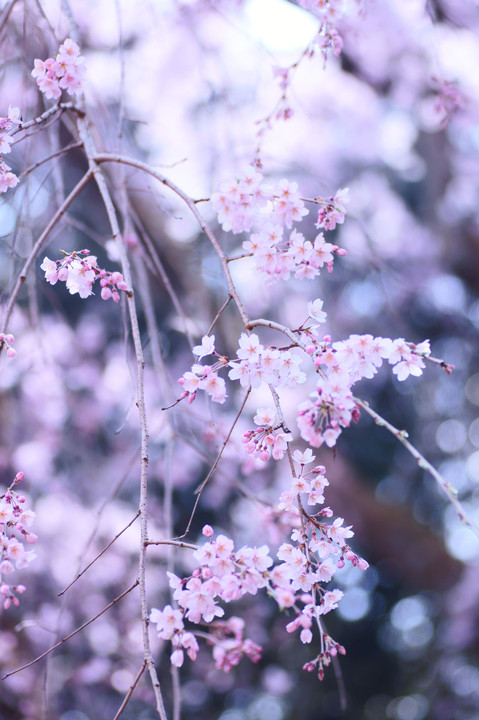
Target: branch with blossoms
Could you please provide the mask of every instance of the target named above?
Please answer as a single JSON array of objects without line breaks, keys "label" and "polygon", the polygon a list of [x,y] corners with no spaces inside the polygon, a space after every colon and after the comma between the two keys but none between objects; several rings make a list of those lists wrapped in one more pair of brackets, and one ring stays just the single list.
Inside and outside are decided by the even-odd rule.
[{"label": "branch with blossoms", "polygon": [[274,77],[281,91],[281,95],[272,111],[265,117],[256,122],[258,129],[256,135],[258,142],[252,164],[257,168],[262,169],[261,150],[262,142],[267,132],[271,130],[275,121],[288,121],[294,113],[288,98],[288,94],[295,74],[305,59],[313,59],[319,52],[323,60],[323,69],[325,69],[328,57],[332,55],[339,57],[343,49],[343,39],[336,26],[339,21],[343,16],[358,12],[356,8],[342,0],[298,0],[298,5],[313,16],[318,22],[317,29],[313,38],[304,49],[298,59],[285,67],[277,66],[272,67]]},{"label": "branch with blossoms", "polygon": [[[77,44],[69,38],[60,47],[56,57],[36,61],[32,74],[45,98],[59,101],[64,91],[78,96],[79,110],[70,108],[89,169],[35,243],[13,290],[0,340],[10,358],[16,356],[8,326],[19,291],[50,233],[83,188],[95,179],[121,259],[122,272],[102,269],[90,249],[67,252],[58,261],[45,257],[40,265],[50,286],[64,281],[68,292],[84,300],[94,294],[95,283],[99,283],[101,299],[119,302],[123,294],[129,313],[131,334],[137,363],[136,391],[140,436],[138,581],[140,601],[144,669],[150,674],[158,716],[165,720],[167,715],[150,645],[149,626],[155,624],[158,638],[171,643],[170,662],[177,669],[188,659],[196,661],[201,640],[211,647],[216,667],[228,672],[244,657],[258,663],[263,648],[245,635],[245,621],[235,615],[225,619],[226,606],[263,591],[288,615],[285,631],[296,634],[304,645],[318,643],[304,669],[323,679],[325,668],[346,649],[326,632],[324,616],[338,607],[343,592],[332,584],[336,573],[348,563],[364,572],[369,565],[352,547],[353,528],[325,504],[328,484],[326,466],[317,463],[312,448],[336,448],[342,432],[359,420],[363,409],[401,441],[401,433],[356,397],[352,388],[362,380],[374,378],[383,365],[389,365],[398,382],[422,375],[428,360],[450,370],[449,364],[431,357],[429,340],[416,344],[403,340],[354,334],[336,341],[322,330],[327,317],[321,297],[305,304],[299,324],[293,328],[268,319],[251,320],[229,267],[247,258],[259,283],[315,280],[325,270],[330,274],[346,251],[325,236],[345,221],[349,189],[341,188],[329,196],[305,200],[296,183],[285,177],[270,184],[253,166],[222,182],[209,200],[224,233],[241,234],[243,255],[231,257],[197,208],[197,202],[166,177],[147,164],[124,155],[97,152],[89,127],[89,115],[83,108],[84,63]],[[257,469],[282,461],[289,467],[289,485],[268,508],[271,517],[282,519],[284,534],[276,549],[265,543],[235,548],[235,540],[207,525],[202,529],[206,541],[198,547],[171,537],[157,540],[149,534],[149,435],[144,382],[145,362],[128,251],[123,240],[116,197],[101,166],[105,163],[128,166],[159,180],[189,208],[218,256],[228,286],[228,297],[216,314],[215,325],[232,300],[242,325],[235,348],[218,347],[211,329],[193,348],[194,361],[178,380],[182,394],[165,412],[179,405],[190,407],[201,395],[221,407],[241,389],[242,404],[212,467],[201,486],[185,536],[189,531],[203,488],[217,468],[239,417],[247,424],[240,448]],[[5,576],[34,558],[23,550],[21,538],[32,543],[35,536],[27,529],[34,516],[21,510],[22,501],[11,485],[2,498],[2,554],[0,570]],[[149,548],[161,544],[191,552],[196,566],[187,573],[169,572],[170,602],[150,608],[146,592]],[[304,1],[299,4],[324,17],[319,36],[335,50],[340,46],[331,22],[341,3]],[[20,112],[10,107],[6,118],[0,118],[0,149],[5,154],[12,143],[11,128],[20,122]],[[281,395],[291,388],[297,393],[296,429],[286,425]],[[23,585],[10,586],[2,577],[0,591],[5,596],[4,607],[17,604]],[[255,391],[269,387],[273,404],[245,409]],[[19,180],[1,163],[0,192],[15,187]],[[262,341],[262,327],[277,331],[287,338],[287,346]],[[302,222],[309,213],[309,204],[318,211],[315,236],[310,237]],[[293,446],[302,440],[310,446],[303,450]],[[407,443],[403,443],[412,454],[418,452]],[[463,512],[459,502],[454,502],[460,516]]]},{"label": "branch with blossoms", "polygon": [[26,568],[36,557],[35,551],[25,550],[24,542],[34,545],[37,541],[37,535],[30,531],[36,516],[34,511],[26,508],[26,499],[24,495],[18,493],[15,488],[24,478],[24,472],[18,472],[13,481],[4,493],[0,495],[0,594],[3,599],[3,607],[6,611],[11,605],[19,607],[19,596],[25,592],[26,588],[24,584],[11,584],[10,577],[15,571]]},{"label": "branch with blossoms", "polygon": [[101,299],[106,300],[112,298],[117,304],[120,300],[120,291],[130,292],[122,274],[116,271],[112,272],[99,268],[96,257],[90,255],[90,250],[86,249],[81,251],[75,251],[68,253],[62,251],[65,256],[63,260],[52,261],[46,256],[40,267],[45,273],[45,280],[54,286],[59,280],[64,281],[70,294],[79,294],[80,298],[86,298],[93,294],[93,285],[98,280],[101,287]]}]

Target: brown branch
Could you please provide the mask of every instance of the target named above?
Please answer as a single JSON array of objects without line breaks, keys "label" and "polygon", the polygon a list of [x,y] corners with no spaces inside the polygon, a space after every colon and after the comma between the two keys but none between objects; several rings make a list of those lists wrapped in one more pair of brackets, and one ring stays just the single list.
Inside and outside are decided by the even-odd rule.
[{"label": "brown branch", "polygon": [[188,535],[202,492],[215,471],[218,465],[235,426],[239,419],[245,406],[247,400],[251,391],[251,387],[249,387],[238,412],[211,468],[206,477],[195,491],[197,496],[185,531],[181,536],[176,539],[180,540]]},{"label": "brown branch", "polygon": [[140,584],[137,579],[134,584],[113,600],[104,608],[98,613],[72,632],[63,638],[58,642],[33,660],[14,670],[4,675],[2,679],[6,679],[11,676],[18,673],[35,664],[51,653],[95,621],[136,587]]},{"label": "brown branch", "polygon": [[18,176],[20,180],[22,179],[35,170],[43,164],[53,159],[70,151],[71,150],[82,146],[82,142],[75,142],[51,154],[47,157],[37,162],[30,166],[25,170]]},{"label": "brown branch", "polygon": [[138,673],[131,685],[119,709],[112,720],[118,720],[122,714],[126,707],[140,679],[143,674],[146,667],[146,661],[144,660],[139,672]]},{"label": "brown branch", "polygon": [[78,573],[76,577],[62,590],[58,594],[59,597],[63,595],[83,574],[87,572],[87,571],[116,541],[136,520],[139,516],[139,510],[134,517],[111,541],[104,549],[100,551],[97,555],[82,571]]},{"label": "brown branch", "polygon": [[160,540],[156,541],[152,540],[149,540],[145,542],[147,546],[152,546],[165,545],[197,550],[198,546],[180,541],[172,540]]},{"label": "brown branch", "polygon": [[215,317],[211,323],[209,328],[206,334],[209,336],[211,333],[215,325],[219,318],[226,308],[229,303],[233,299],[231,295],[228,295],[227,299],[226,300],[216,314]]},{"label": "brown branch", "polygon": [[[144,382],[144,369],[145,365],[134,292],[130,291],[127,296],[132,338],[137,364],[137,395],[136,404],[138,409],[141,438],[140,495],[139,502],[140,524],[140,545],[138,573],[140,593],[140,602],[143,637],[144,658],[148,669],[155,697],[157,712],[162,720],[168,720],[162,695],[161,688],[151,652],[149,633],[149,616],[146,592],[146,543],[148,539],[148,513],[147,500],[148,496],[149,434],[146,413]],[[131,290],[132,286],[131,270],[126,250],[123,242],[114,205],[103,173],[97,162],[97,153],[85,117],[78,117],[78,130],[83,143],[91,171],[98,186],[108,217],[114,239],[118,245],[125,282]]]}]

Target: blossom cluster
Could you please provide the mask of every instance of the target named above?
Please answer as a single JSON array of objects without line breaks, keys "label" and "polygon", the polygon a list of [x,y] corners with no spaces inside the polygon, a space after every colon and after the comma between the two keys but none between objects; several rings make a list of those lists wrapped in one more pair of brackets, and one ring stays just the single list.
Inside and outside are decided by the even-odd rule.
[{"label": "blossom cluster", "polygon": [[267,461],[271,457],[276,460],[282,459],[287,447],[287,443],[293,439],[291,433],[283,431],[282,426],[274,427],[275,423],[276,414],[274,410],[270,408],[259,408],[254,418],[254,422],[261,427],[255,430],[250,430],[244,433],[243,440],[245,447],[247,453],[256,457],[263,461]]},{"label": "blossom cluster", "polygon": [[[303,528],[293,530],[291,537],[295,544],[282,543],[277,553],[277,563],[274,567],[268,546],[255,547],[245,546],[235,551],[233,540],[221,534],[200,546],[194,553],[198,566],[189,577],[183,578],[168,572],[177,610],[167,604],[162,610],[152,608],[150,621],[156,624],[159,637],[171,641],[173,649],[170,658],[173,665],[183,665],[185,649],[190,659],[195,660],[199,649],[195,634],[205,638],[205,633],[185,629],[185,619],[194,625],[207,623],[211,629],[206,641],[214,645],[213,655],[217,667],[228,671],[245,655],[255,662],[260,658],[261,648],[250,640],[243,640],[244,622],[235,617],[225,621],[216,619],[224,616],[224,609],[218,602],[227,603],[238,600],[246,594],[256,595],[259,589],[265,589],[281,609],[288,609],[296,615],[286,626],[288,633],[300,629],[300,641],[309,644],[313,638],[313,622],[322,636],[321,616],[336,608],[343,594],[339,589],[324,590],[323,584],[330,582],[337,569],[344,566],[346,559],[364,571],[369,565],[354,553],[346,542],[353,534],[351,527],[343,527],[343,518],[336,518],[333,523],[321,522],[320,517],[331,517],[332,511],[326,507],[313,517],[305,513]],[[300,468],[291,489],[282,494],[279,507],[300,513],[294,499],[306,493],[310,504],[324,503],[323,489],[328,485],[323,465],[306,473],[303,468],[315,460],[311,450],[302,453],[296,450],[293,457]],[[328,664],[327,657],[320,654],[312,663],[322,666]],[[211,539],[214,533],[210,526],[205,526],[202,534]],[[337,652],[340,646],[331,641]]]},{"label": "blossom cluster", "polygon": [[[271,282],[288,279],[293,272],[297,279],[311,279],[319,275],[320,269],[325,266],[331,271],[335,253],[341,255],[346,251],[326,241],[322,232],[311,242],[295,229],[288,233],[294,223],[302,220],[309,212],[299,194],[297,183],[282,178],[276,185],[269,185],[263,182],[263,177],[255,168],[249,167],[236,178],[229,179],[220,184],[219,192],[212,195],[213,208],[218,214],[218,219],[224,230],[236,233],[254,231],[243,244],[244,250],[254,257],[257,270]],[[346,212],[344,205],[348,198],[348,191],[346,187],[330,199],[315,198],[314,202],[320,205],[317,228],[334,229],[336,223],[342,223]]]},{"label": "blossom cluster", "polygon": [[13,574],[16,570],[25,568],[37,555],[32,551],[26,551],[22,541],[33,544],[37,541],[37,536],[29,530],[35,520],[35,513],[31,510],[25,509],[25,497],[19,494],[12,488],[24,478],[23,472],[18,472],[13,482],[4,494],[0,496],[0,594],[3,598],[3,608],[7,609],[12,605],[19,606],[19,600],[18,595],[22,594],[26,589],[24,585],[11,585],[5,578]]},{"label": "blossom cluster", "polygon": [[361,379],[374,377],[385,358],[393,366],[393,372],[400,381],[404,381],[409,375],[420,376],[425,365],[423,358],[430,355],[430,348],[428,340],[416,345],[407,342],[401,338],[395,340],[369,335],[351,335],[347,340],[332,343],[326,339],[316,347],[310,346],[308,349],[314,357],[314,362],[319,376],[316,389],[307,400],[299,405],[297,421],[301,436],[314,447],[318,447],[325,443],[330,447],[334,446],[343,428],[349,426],[351,422],[359,420],[359,410],[353,397],[352,386]]},{"label": "blossom cluster", "polygon": [[59,48],[55,59],[50,57],[44,61],[38,59],[34,59],[34,68],[31,74],[35,78],[40,91],[48,98],[61,98],[62,90],[66,90],[70,95],[83,93],[83,77],[85,72],[84,59],[80,54],[79,46],[71,38],[67,38]]},{"label": "blossom cluster", "polygon": [[[19,108],[15,108],[10,105],[8,109],[7,117],[0,117],[0,155],[8,154],[11,150],[11,145],[13,142],[13,137],[9,132],[14,126],[21,124],[21,116]],[[4,193],[9,189],[14,187],[18,184],[19,180],[15,174],[11,172],[11,168],[7,164],[0,160],[0,193]]]},{"label": "blossom cluster", "polygon": [[51,285],[55,285],[58,280],[65,282],[67,288],[72,295],[78,293],[81,298],[85,298],[93,294],[93,286],[96,280],[100,281],[102,299],[107,300],[111,298],[118,303],[120,299],[119,291],[127,291],[128,287],[119,271],[112,272],[99,268],[96,257],[91,255],[88,249],[80,251],[74,251],[70,253],[65,253],[65,257],[61,260],[54,261],[45,257],[40,267],[45,273],[45,278]]},{"label": "blossom cluster", "polygon": [[[225,356],[218,356],[219,360],[213,365],[202,365],[198,363],[193,364],[191,370],[184,373],[178,382],[184,387],[185,392],[182,397],[190,396],[190,401],[194,400],[197,389],[205,390],[215,402],[224,403],[226,396],[226,386],[223,378],[218,376],[218,371],[227,366],[231,368],[227,376],[232,380],[239,380],[242,387],[259,387],[263,382],[271,384],[275,387],[286,386],[293,386],[305,382],[307,376],[298,368],[302,361],[298,354],[290,350],[282,350],[272,347],[266,347],[260,343],[257,334],[242,333],[239,340],[239,346],[235,359],[230,361]],[[201,345],[195,346],[193,352],[201,358],[207,355],[217,355],[214,345],[215,335],[203,337]]]},{"label": "blossom cluster", "polygon": [[[213,365],[202,365],[198,363],[193,364],[191,370],[186,372],[178,381],[184,388],[183,398],[188,396],[191,403],[195,398],[197,390],[203,390],[211,397],[213,401],[221,404],[225,402],[226,396],[226,387],[224,379],[218,376],[218,371],[227,364],[227,359],[219,355],[219,360]],[[206,356],[213,356],[217,355],[215,348],[215,335],[203,336],[201,345],[193,347],[193,354],[197,355],[199,360]]]},{"label": "blossom cluster", "polygon": [[16,351],[13,347],[14,336],[10,333],[4,334],[6,333],[0,333],[0,348],[5,346],[6,350],[6,354],[8,358],[14,358],[16,355]]},{"label": "blossom cluster", "polygon": [[283,350],[270,346],[264,346],[255,333],[241,333],[235,359],[229,362],[230,371],[227,376],[232,380],[239,380],[242,387],[249,387],[258,388],[263,382],[272,385],[276,388],[281,387],[293,387],[306,381],[306,375],[299,367],[302,361],[299,354],[291,350]]},{"label": "blossom cluster", "polygon": [[325,60],[331,51],[337,56],[341,54],[343,47],[343,40],[339,33],[335,27],[335,23],[344,15],[347,9],[347,3],[343,0],[298,0],[298,4],[302,7],[308,10],[318,17],[321,23],[316,39],[316,42],[320,48]]}]

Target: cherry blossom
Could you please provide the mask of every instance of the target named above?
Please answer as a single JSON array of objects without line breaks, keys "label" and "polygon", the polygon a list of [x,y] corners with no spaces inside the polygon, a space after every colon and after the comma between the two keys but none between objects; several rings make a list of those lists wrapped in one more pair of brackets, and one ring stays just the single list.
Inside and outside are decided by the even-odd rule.
[{"label": "cherry blossom", "polygon": [[34,59],[34,68],[31,74],[36,80],[39,88],[46,98],[59,99],[64,88],[70,95],[83,93],[83,77],[85,72],[84,59],[80,54],[79,46],[71,38],[67,38],[59,48],[55,59],[49,58],[45,61]]},{"label": "cherry blossom", "polygon": [[45,273],[45,280],[54,286],[59,280],[65,282],[67,288],[71,294],[77,294],[84,299],[93,294],[94,284],[98,279],[101,287],[101,296],[104,301],[111,298],[118,303],[120,299],[119,291],[127,291],[127,286],[120,272],[112,272],[99,268],[96,257],[91,255],[89,250],[66,252],[65,257],[62,261],[53,261],[46,256],[40,266]]},{"label": "cherry blossom", "polygon": [[19,606],[19,595],[24,593],[26,589],[24,585],[12,584],[4,578],[14,574],[16,570],[24,569],[35,559],[36,553],[24,549],[23,541],[33,545],[37,540],[37,536],[29,530],[36,517],[34,512],[25,508],[26,499],[23,495],[19,495],[13,488],[24,479],[23,472],[18,472],[9,488],[0,497],[0,593],[3,597],[3,608],[7,609],[12,605]]}]

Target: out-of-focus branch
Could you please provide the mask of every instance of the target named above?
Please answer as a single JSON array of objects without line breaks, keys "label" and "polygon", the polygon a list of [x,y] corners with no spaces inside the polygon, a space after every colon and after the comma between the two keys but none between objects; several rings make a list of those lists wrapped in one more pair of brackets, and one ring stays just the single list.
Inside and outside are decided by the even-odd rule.
[{"label": "out-of-focus branch", "polygon": [[[167,720],[167,717],[159,681],[151,651],[149,636],[149,615],[146,594],[146,558],[148,534],[148,509],[147,504],[148,492],[149,436],[146,412],[144,385],[144,371],[145,365],[134,293],[130,291],[127,295],[132,337],[137,363],[137,398],[136,402],[139,414],[141,441],[140,496],[139,503],[140,525],[139,581],[144,654],[155,696],[157,710],[161,720]],[[91,171],[97,183],[107,213],[113,236],[119,249],[124,278],[129,288],[132,288],[131,270],[125,247],[122,239],[115,208],[103,173],[95,158],[97,154],[89,129],[86,118],[78,117],[78,130],[83,143]]]},{"label": "out-of-focus branch", "polygon": [[235,303],[244,325],[247,328],[249,321],[247,313],[237,291],[231,276],[228,265],[228,259],[211,229],[208,226],[196,206],[195,201],[191,198],[175,184],[163,175],[149,165],[138,160],[117,154],[103,153],[96,153],[93,160],[98,163],[109,162],[125,164],[143,171],[155,178],[177,195],[183,200],[197,220],[201,228],[210,241],[218,256],[227,282],[229,291]]},{"label": "out-of-focus branch", "polygon": [[58,209],[42,233],[37,240],[21,271],[14,288],[10,296],[6,309],[5,316],[2,328],[2,332],[6,333],[8,328],[9,322],[20,291],[25,281],[27,275],[32,265],[50,233],[60,220],[73,201],[92,178],[93,174],[91,170],[88,170],[81,180],[76,185]]}]

